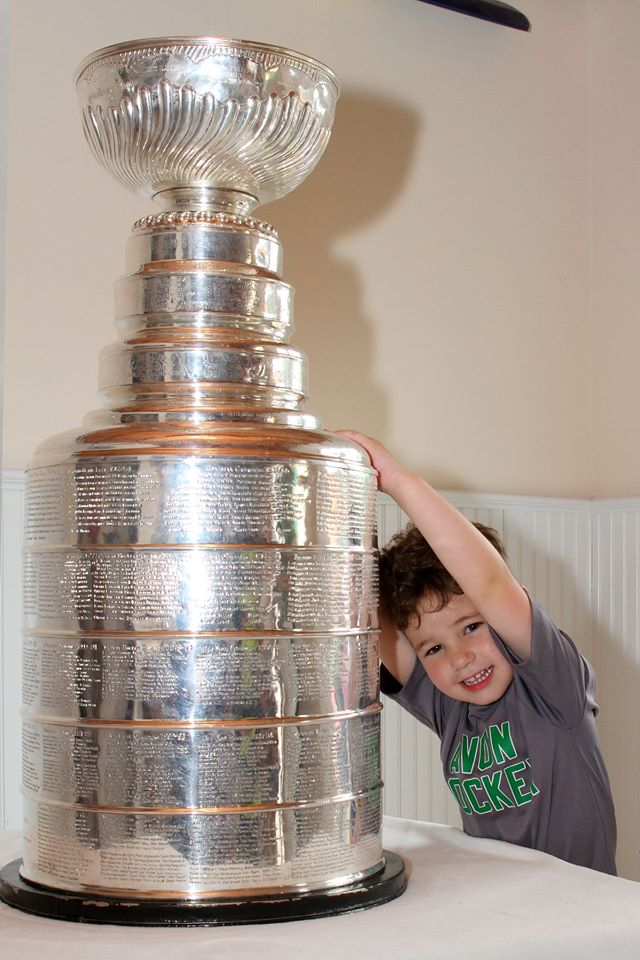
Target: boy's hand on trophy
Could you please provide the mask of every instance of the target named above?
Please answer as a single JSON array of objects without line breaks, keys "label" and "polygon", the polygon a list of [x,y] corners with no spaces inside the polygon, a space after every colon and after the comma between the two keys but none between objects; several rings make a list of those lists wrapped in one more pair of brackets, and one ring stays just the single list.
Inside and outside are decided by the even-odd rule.
[{"label": "boy's hand on trophy", "polygon": [[378,474],[378,486],[381,491],[393,496],[396,489],[409,474],[392,455],[383,444],[373,438],[353,430],[336,430],[337,433],[352,440],[364,448],[369,456],[372,466]]}]

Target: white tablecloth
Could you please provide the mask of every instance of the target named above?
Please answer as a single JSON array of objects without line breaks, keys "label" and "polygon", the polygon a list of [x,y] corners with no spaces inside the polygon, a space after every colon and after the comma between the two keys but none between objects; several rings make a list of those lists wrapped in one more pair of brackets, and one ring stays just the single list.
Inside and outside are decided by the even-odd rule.
[{"label": "white tablecloth", "polygon": [[[36,918],[0,903],[0,957],[4,960],[122,960],[126,957],[161,960],[345,960],[349,958],[387,957],[391,960],[491,960],[640,960],[640,884],[573,866],[549,856],[496,841],[470,839],[455,827],[385,818],[384,846],[404,856],[409,872],[409,887],[403,896],[393,902],[359,913],[322,919],[243,927],[168,929],[90,925]],[[20,855],[20,837],[16,833],[0,835],[0,866]]]}]

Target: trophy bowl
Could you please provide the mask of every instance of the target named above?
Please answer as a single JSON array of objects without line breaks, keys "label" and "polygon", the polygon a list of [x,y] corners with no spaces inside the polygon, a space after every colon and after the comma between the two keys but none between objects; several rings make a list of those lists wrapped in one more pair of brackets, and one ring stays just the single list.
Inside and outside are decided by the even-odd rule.
[{"label": "trophy bowl", "polygon": [[315,59],[275,46],[242,40],[213,37],[178,37],[126,42],[101,49],[83,61],[75,76],[85,136],[98,162],[136,193],[157,198],[166,208],[177,209],[197,205],[244,215],[257,205],[285,196],[300,184],[320,159],[330,134],[339,87],[333,72]]}]

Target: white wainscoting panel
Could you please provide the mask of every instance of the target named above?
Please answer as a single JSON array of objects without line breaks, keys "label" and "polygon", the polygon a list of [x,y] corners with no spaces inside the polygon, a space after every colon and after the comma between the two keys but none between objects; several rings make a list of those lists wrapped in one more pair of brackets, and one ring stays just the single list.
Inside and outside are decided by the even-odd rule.
[{"label": "white wainscoting panel", "polygon": [[[616,803],[620,836],[618,860],[620,874],[640,881],[640,753],[636,744],[640,730],[640,595],[637,587],[640,570],[640,499],[599,501],[446,493],[447,498],[471,519],[493,526],[504,540],[513,572],[594,664],[599,677],[600,730]],[[19,739],[21,579],[21,556],[24,480],[21,471],[2,472],[2,635],[0,642],[0,821],[5,828],[21,827]],[[437,738],[389,699],[384,697],[382,748],[386,812],[392,815],[459,825],[459,808],[444,783]],[[380,546],[405,525],[408,519],[390,498],[380,494],[378,514]]]},{"label": "white wainscoting panel", "polygon": [[601,707],[600,733],[614,796],[619,835],[617,861],[620,875],[640,881],[640,750],[637,745],[640,734],[640,557],[640,506],[637,499],[616,501],[599,501],[594,503],[593,524],[593,607],[594,641],[593,663],[598,674],[598,701]]}]

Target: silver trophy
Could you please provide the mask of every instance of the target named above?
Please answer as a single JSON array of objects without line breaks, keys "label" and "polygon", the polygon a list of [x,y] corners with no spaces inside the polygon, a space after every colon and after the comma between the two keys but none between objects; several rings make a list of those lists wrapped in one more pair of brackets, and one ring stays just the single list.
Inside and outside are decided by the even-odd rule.
[{"label": "silver trophy", "polygon": [[286,195],[313,169],[328,142],[339,88],[332,72],[313,59],[278,47],[220,38],[164,38],[124,43],[96,52],[78,68],[77,87],[86,139],[99,162],[128,187],[159,202],[162,210],[135,223],[125,254],[127,275],[116,283],[116,324],[121,339],[100,355],[100,409],[86,416],[83,427],[42,444],[28,472],[25,594],[23,768],[25,823],[23,862],[2,870],[0,897],[31,912],[114,923],[240,922],[312,916],[371,905],[399,895],[404,887],[402,861],[382,851],[376,575],[375,476],[362,449],[340,436],[327,434],[304,409],[307,358],[287,344],[293,329],[292,288],[281,279],[281,248],[274,228],[250,215],[258,204]]}]

